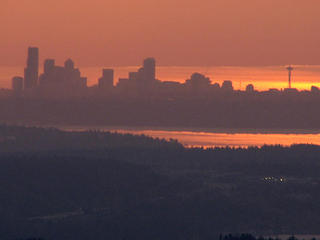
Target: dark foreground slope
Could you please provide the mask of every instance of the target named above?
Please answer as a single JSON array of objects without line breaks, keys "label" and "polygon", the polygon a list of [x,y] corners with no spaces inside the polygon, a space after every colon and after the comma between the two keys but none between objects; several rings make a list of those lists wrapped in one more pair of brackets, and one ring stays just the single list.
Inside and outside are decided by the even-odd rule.
[{"label": "dark foreground slope", "polygon": [[319,233],[320,219],[320,147],[303,145],[284,148],[279,146],[244,149],[186,149],[174,141],[168,142],[147,137],[95,132],[71,133],[48,129],[0,126],[0,239],[9,239],[35,237],[42,237],[48,239],[165,239],[214,239],[221,233],[251,232],[259,234],[286,233]]}]

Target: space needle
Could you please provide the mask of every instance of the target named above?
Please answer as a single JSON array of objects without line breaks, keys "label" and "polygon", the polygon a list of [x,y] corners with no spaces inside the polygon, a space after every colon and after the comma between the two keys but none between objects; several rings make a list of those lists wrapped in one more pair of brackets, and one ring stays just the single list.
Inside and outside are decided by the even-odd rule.
[{"label": "space needle", "polygon": [[288,71],[288,78],[289,90],[291,87],[291,83],[292,75],[292,71],[295,69],[290,65],[286,68]]}]

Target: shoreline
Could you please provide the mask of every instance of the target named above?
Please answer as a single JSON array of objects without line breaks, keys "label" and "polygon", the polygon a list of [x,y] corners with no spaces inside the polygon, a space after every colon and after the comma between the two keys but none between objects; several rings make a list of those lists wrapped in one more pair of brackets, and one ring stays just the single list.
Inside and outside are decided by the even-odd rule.
[{"label": "shoreline", "polygon": [[117,130],[140,131],[156,131],[161,132],[159,131],[178,132],[187,132],[201,134],[201,133],[232,134],[284,134],[289,135],[293,134],[295,135],[320,134],[320,129],[260,129],[238,128],[201,128],[197,127],[193,128],[187,127],[171,127],[149,126],[145,126],[111,125],[95,125],[87,124],[89,125],[79,124],[70,124],[65,125],[61,124],[26,124],[27,126],[48,127],[52,127],[57,128],[63,130],[101,130],[112,131]]}]

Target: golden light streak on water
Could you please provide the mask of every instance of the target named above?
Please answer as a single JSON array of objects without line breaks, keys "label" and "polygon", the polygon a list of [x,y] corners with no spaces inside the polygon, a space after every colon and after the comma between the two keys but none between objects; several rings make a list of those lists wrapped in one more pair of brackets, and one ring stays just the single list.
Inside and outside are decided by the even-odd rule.
[{"label": "golden light streak on water", "polygon": [[287,131],[263,130],[242,130],[244,133],[239,133],[235,130],[222,129],[213,131],[181,130],[162,130],[158,129],[154,130],[150,129],[142,129],[114,127],[77,127],[65,126],[60,129],[71,131],[83,131],[91,129],[121,133],[127,134],[126,133],[138,135],[144,135],[156,138],[169,140],[174,138],[187,147],[201,147],[205,148],[220,147],[241,147],[245,148],[253,146],[257,146],[260,147],[264,145],[276,145],[289,146],[295,144],[307,144],[320,145],[320,132],[310,132],[297,130],[290,133],[285,132]]},{"label": "golden light streak on water", "polygon": [[255,134],[239,133],[235,134],[223,133],[192,132],[186,131],[168,131],[146,130],[139,131],[135,130],[123,130],[119,129],[115,131],[123,133],[142,134],[149,136],[156,137],[154,138],[176,139],[185,146],[189,147],[193,147],[195,146],[207,148],[212,147],[248,147],[253,146],[274,145],[278,145],[289,146],[293,144],[311,144],[320,145],[320,134]]}]

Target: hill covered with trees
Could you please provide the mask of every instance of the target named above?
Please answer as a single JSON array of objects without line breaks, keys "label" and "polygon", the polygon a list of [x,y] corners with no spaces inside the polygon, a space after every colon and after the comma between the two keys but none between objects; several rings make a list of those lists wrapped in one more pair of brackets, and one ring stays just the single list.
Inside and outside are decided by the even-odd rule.
[{"label": "hill covered with trees", "polygon": [[194,148],[185,148],[174,140],[168,141],[141,136],[94,131],[80,132],[66,132],[55,129],[32,128],[1,125],[0,133],[0,239],[15,239],[33,237],[64,240],[105,239],[218,239],[220,233],[229,233],[250,232],[256,235],[319,233],[320,217],[320,147],[311,145],[295,145],[290,147],[272,146],[245,149],[221,148],[208,149]]}]

